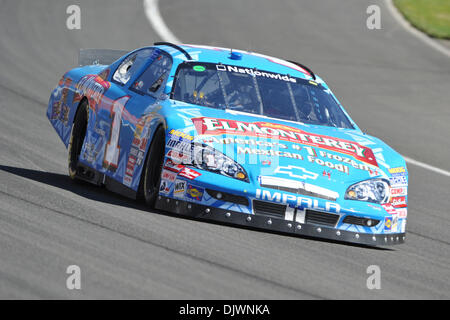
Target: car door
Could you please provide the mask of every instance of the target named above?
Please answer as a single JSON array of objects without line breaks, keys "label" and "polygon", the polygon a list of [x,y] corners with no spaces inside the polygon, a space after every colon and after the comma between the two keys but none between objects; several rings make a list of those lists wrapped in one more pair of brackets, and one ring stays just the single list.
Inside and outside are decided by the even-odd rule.
[{"label": "car door", "polygon": [[[172,65],[172,57],[160,49],[155,49],[150,62],[145,69],[133,82],[129,89],[129,99],[126,109],[128,113],[134,120],[129,127],[127,134],[123,129],[125,142],[121,147],[123,151],[127,153],[127,159],[124,166],[123,176],[119,177],[123,184],[137,190],[139,182],[139,178],[144,162],[146,152],[152,132],[160,122],[158,111],[161,107],[160,100],[165,99],[164,90]],[[126,126],[126,120],[122,123]]]},{"label": "car door", "polygon": [[[147,124],[149,117],[145,115],[149,113],[160,96],[166,80],[162,75],[169,72],[171,65],[171,58],[159,49],[155,48],[144,48],[133,53],[126,57],[112,73],[110,80],[111,86],[104,94],[95,112],[91,112],[92,120],[90,118],[87,138],[85,142],[87,154],[93,155],[82,160],[91,159],[90,166],[112,178],[131,187],[136,166],[141,166],[144,158],[146,141],[143,137],[148,135],[148,128]],[[130,152],[134,153],[131,157]]]},{"label": "car door", "polygon": [[[126,119],[131,122],[134,120],[128,115],[126,107],[132,97],[129,94],[129,87],[132,82],[142,71],[149,62],[154,51],[154,48],[144,48],[131,53],[126,57],[113,69],[114,64],[105,70],[109,74],[103,76],[107,85],[101,94],[93,93],[89,94],[98,98],[89,100],[90,109],[88,126],[85,141],[80,156],[80,161],[100,172],[113,176],[118,168],[121,155],[120,145],[124,143],[121,142],[122,120]],[[98,86],[91,86],[95,91]]]}]

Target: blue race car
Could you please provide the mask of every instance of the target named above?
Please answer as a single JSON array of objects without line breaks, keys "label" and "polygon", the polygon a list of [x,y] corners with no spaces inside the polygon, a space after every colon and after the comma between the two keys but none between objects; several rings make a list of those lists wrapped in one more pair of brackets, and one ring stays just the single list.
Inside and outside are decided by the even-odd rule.
[{"label": "blue race car", "polygon": [[404,242],[407,216],[407,193],[408,177],[405,161],[400,155],[380,140],[363,133],[349,116],[325,83],[308,68],[298,63],[255,53],[221,48],[160,42],[131,52],[107,50],[81,50],[80,56],[81,67],[70,70],[62,78],[50,97],[47,116],[68,149],[69,177],[99,185],[131,198],[142,199],[151,207],[176,214],[254,228],[368,245],[400,244]]}]

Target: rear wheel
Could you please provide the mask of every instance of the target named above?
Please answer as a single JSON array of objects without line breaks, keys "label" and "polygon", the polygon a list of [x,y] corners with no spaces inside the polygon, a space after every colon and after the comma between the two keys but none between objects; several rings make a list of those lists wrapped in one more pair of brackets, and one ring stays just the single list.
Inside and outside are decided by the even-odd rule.
[{"label": "rear wheel", "polygon": [[143,173],[144,174],[143,181],[143,194],[146,204],[153,208],[154,208],[157,197],[159,192],[159,188],[164,157],[165,143],[165,129],[161,126],[157,128],[155,133],[150,147],[148,153]]},{"label": "rear wheel", "polygon": [[72,180],[76,180],[77,167],[79,158],[86,134],[89,113],[89,109],[87,101],[85,100],[79,106],[75,116],[68,148],[68,165],[69,175]]}]

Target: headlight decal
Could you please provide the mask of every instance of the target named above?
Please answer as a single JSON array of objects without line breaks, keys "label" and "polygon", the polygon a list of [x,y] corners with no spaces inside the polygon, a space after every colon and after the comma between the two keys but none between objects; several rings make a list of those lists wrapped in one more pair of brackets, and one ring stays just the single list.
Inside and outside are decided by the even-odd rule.
[{"label": "headlight decal", "polygon": [[348,188],[345,194],[345,199],[363,201],[381,204],[388,203],[390,198],[390,185],[388,180],[384,179],[370,179],[363,181],[359,182],[352,185]]},{"label": "headlight decal", "polygon": [[246,172],[241,165],[232,159],[228,157],[221,152],[209,146],[202,144],[193,144],[192,153],[192,165],[200,169],[206,170],[230,177],[240,180],[248,182],[248,177]]},{"label": "headlight decal", "polygon": [[174,162],[216,173],[243,181],[249,182],[247,173],[243,167],[235,161],[216,149],[204,144],[196,143],[191,143],[189,148],[183,147],[182,149],[178,148],[172,148],[166,155]]}]

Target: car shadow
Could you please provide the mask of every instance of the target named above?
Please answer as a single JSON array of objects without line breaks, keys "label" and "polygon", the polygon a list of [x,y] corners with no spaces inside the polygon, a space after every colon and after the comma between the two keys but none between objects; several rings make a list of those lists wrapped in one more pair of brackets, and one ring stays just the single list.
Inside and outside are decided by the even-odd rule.
[{"label": "car shadow", "polygon": [[[81,181],[74,181],[70,179],[68,175],[9,166],[0,165],[0,170],[28,179],[42,183],[68,191],[72,192],[87,199],[99,201],[106,203],[125,207],[147,212],[150,212],[148,207],[142,202],[130,199],[110,191],[105,188],[100,187]],[[394,249],[383,247],[378,247],[341,241],[318,238],[301,235],[293,235],[286,233],[264,229],[264,230],[251,227],[237,226],[232,224],[200,219],[196,219],[191,217],[176,215],[177,218],[196,221],[207,222],[212,224],[232,227],[266,233],[274,234],[294,238],[300,238],[309,240],[355,247],[385,251],[394,251]],[[174,214],[152,208],[151,212],[167,216],[173,217]]]},{"label": "car shadow", "polygon": [[16,167],[0,165],[0,170],[28,179],[42,183],[68,191],[72,192],[78,195],[88,199],[99,201],[110,204],[133,208],[147,211],[146,206],[136,201],[111,192],[105,188],[96,186],[87,182],[81,181],[73,181],[68,175]]}]

